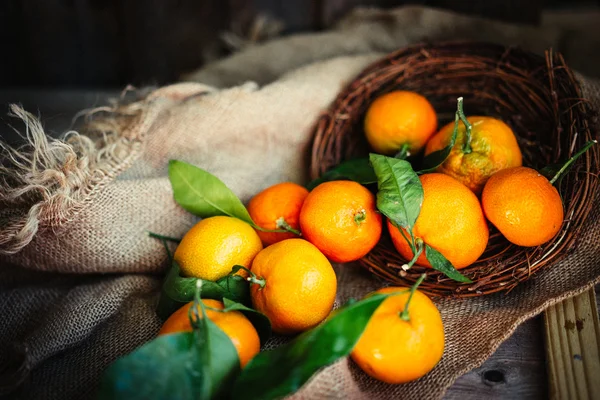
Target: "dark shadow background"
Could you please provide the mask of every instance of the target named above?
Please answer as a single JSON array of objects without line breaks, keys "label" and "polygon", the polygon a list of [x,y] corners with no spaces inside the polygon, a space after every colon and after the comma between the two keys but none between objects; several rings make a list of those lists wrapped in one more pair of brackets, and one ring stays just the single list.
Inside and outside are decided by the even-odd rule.
[{"label": "dark shadow background", "polygon": [[[80,110],[106,104],[109,98],[118,96],[125,86],[164,85],[175,81],[181,76],[229,54],[245,42],[260,42],[272,37],[302,32],[314,32],[329,28],[356,6],[390,8],[406,5],[423,5],[508,22],[535,26],[539,24],[545,10],[587,10],[600,8],[600,0],[293,0],[0,0],[0,140],[16,145],[24,141],[11,126],[22,132],[24,128],[19,121],[7,116],[9,103],[17,103],[40,117],[47,133],[56,136],[72,128],[72,118]],[[585,48],[582,53],[596,50]]]},{"label": "dark shadow background", "polygon": [[244,37],[250,34],[252,21],[259,15],[266,15],[279,20],[284,28],[280,34],[324,30],[355,6],[395,7],[407,4],[419,4],[511,22],[535,25],[539,21],[542,9],[571,8],[588,5],[599,6],[600,0],[429,0],[413,1],[391,0],[95,0],[2,0],[0,4],[0,88],[75,88],[95,88],[122,87],[126,85],[163,84],[176,80],[179,75],[197,68],[210,61],[226,55],[231,51],[221,38],[225,31]]}]

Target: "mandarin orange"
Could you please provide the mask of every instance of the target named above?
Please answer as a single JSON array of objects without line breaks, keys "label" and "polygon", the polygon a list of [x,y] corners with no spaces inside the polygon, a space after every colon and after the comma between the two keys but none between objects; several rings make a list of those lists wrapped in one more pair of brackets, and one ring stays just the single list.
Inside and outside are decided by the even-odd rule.
[{"label": "mandarin orange", "polygon": [[[445,256],[453,265],[457,269],[463,268],[475,262],[485,250],[489,236],[489,230],[479,201],[472,191],[455,179],[447,175],[439,173],[432,173],[419,176],[423,188],[424,196],[420,212],[413,229],[414,238],[419,238]],[[413,252],[402,233],[388,221],[388,227],[393,244],[400,254],[409,261],[413,258]],[[431,266],[424,251],[417,260],[415,264],[423,266]],[[404,229],[407,238],[410,234]]]},{"label": "mandarin orange", "polygon": [[492,176],[483,189],[482,200],[483,209],[487,218],[504,236],[509,241],[520,246],[530,247],[540,245],[549,241],[560,231],[564,218],[564,212],[561,198],[556,188],[543,176],[535,170],[527,167],[516,167],[500,171]]},{"label": "mandarin orange", "polygon": [[382,229],[382,221],[381,216],[377,209],[375,196],[365,187],[353,181],[340,180],[322,183],[312,190],[306,198],[300,213],[300,225],[303,236],[320,250],[332,261],[342,263],[354,261],[364,256],[376,245],[380,238]]},{"label": "mandarin orange", "polygon": [[374,378],[390,384],[398,384],[413,381],[425,375],[435,367],[442,357],[445,345],[444,327],[440,313],[431,300],[423,292],[415,291],[410,301],[407,312],[404,313],[410,294],[409,289],[398,287],[389,287],[378,290],[374,293],[402,293],[386,298],[373,314],[357,344],[351,353],[351,357],[363,371]]},{"label": "mandarin orange", "polygon": [[376,153],[387,155],[392,155],[404,148],[410,154],[414,154],[420,151],[437,128],[437,116],[430,102],[423,96],[415,92],[398,90],[381,95],[371,103],[366,113],[364,121],[364,129],[367,140]]},{"label": "mandarin orange", "polygon": [[[229,337],[237,351],[242,369],[260,350],[260,340],[257,331],[249,320],[240,311],[231,311],[223,312],[214,310],[224,310],[224,304],[218,300],[206,299],[202,299],[204,305],[213,309],[206,309],[206,316]],[[158,335],[163,335],[180,332],[192,331],[192,328],[189,317],[189,311],[194,302],[189,302],[173,313],[164,323],[159,331]]]},{"label": "mandarin orange", "polygon": [[[269,187],[258,193],[249,201],[247,209],[254,222],[260,227],[269,230],[278,230],[291,228],[293,230],[299,230],[299,216],[300,210],[309,192],[304,187],[292,182],[284,182]],[[278,232],[265,232],[257,229],[257,233],[265,246],[287,239],[293,238],[299,236],[291,232],[282,233]]]}]

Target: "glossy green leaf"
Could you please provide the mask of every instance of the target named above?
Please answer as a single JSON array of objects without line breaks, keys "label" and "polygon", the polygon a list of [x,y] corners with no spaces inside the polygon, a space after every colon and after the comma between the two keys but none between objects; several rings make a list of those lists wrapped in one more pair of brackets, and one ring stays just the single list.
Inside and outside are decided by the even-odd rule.
[{"label": "glossy green leaf", "polygon": [[453,266],[451,262],[446,259],[441,253],[429,245],[425,244],[425,254],[427,259],[433,268],[443,273],[450,278],[456,281],[467,283],[471,283],[472,281],[463,275]]},{"label": "glossy green leaf", "polygon": [[227,298],[223,298],[223,302],[225,307],[223,311],[239,311],[243,313],[253,325],[257,331],[261,340],[261,344],[265,345],[263,344],[272,336],[271,324],[268,318],[263,314],[238,302],[233,301]]},{"label": "glossy green leaf", "polygon": [[423,189],[420,181],[409,162],[394,158],[376,154],[370,154],[370,159],[375,171],[378,183],[377,202],[377,208],[397,226],[412,229],[419,214],[423,199]]},{"label": "glossy green leaf", "polygon": [[337,310],[322,324],[298,336],[290,342],[272,350],[264,351],[255,356],[244,369],[233,387],[232,399],[249,399],[265,400],[281,398],[295,392],[305,383],[321,368],[331,364],[350,353],[362,334],[371,316],[382,302],[392,294],[376,294]]},{"label": "glossy green leaf", "polygon": [[218,178],[206,171],[190,164],[176,160],[169,161],[169,176],[176,202],[189,212],[199,217],[204,218],[221,215],[229,216],[237,218],[254,225],[254,224],[246,208],[236,195]]},{"label": "glossy green leaf", "polygon": [[356,158],[358,159],[353,159],[343,162],[326,172],[320,177],[310,182],[307,186],[308,190],[311,190],[323,182],[335,180],[343,180],[343,179],[355,181],[362,184],[369,184],[377,182],[377,179],[368,158]]},{"label": "glossy green leaf", "polygon": [[429,154],[423,158],[422,164],[423,168],[416,173],[420,174],[435,171],[446,159],[450,153],[456,142],[457,137],[459,128],[459,116],[458,111],[455,115],[455,122],[452,135],[447,145],[443,149],[437,150]]},{"label": "glossy green leaf", "polygon": [[119,359],[108,368],[101,381],[98,398],[102,400],[156,400],[219,399],[224,397],[239,373],[240,367],[237,352],[228,336],[207,318],[200,318],[199,328],[193,332],[175,333],[158,337],[129,354]]},{"label": "glossy green leaf", "polygon": [[[157,311],[159,317],[163,320],[184,304],[193,300],[196,289],[197,278],[183,277],[180,274],[180,267],[174,261],[164,281]],[[225,297],[239,303],[246,304],[250,304],[249,283],[242,277],[238,275],[228,275],[215,282],[202,280],[202,298],[221,300]]]}]

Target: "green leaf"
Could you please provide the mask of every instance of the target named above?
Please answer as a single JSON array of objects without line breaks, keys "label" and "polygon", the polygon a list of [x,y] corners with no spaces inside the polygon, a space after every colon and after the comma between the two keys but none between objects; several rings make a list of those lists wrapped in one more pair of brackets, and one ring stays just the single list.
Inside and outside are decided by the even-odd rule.
[{"label": "green leaf", "polygon": [[450,278],[456,281],[460,282],[469,283],[473,283],[470,279],[461,274],[441,253],[429,245],[425,244],[425,254],[427,259],[433,268],[443,273]]},{"label": "green leaf", "polygon": [[369,184],[377,182],[377,179],[368,158],[358,158],[343,162],[326,172],[320,177],[312,181],[307,185],[307,189],[311,190],[320,184],[327,181],[347,179],[363,184]]},{"label": "green leaf", "polygon": [[412,168],[411,164],[407,161],[371,153],[370,159],[375,171],[378,183],[377,202],[377,208],[397,226],[400,226],[411,230],[419,214],[423,199],[423,188],[417,175]]},{"label": "green leaf", "polygon": [[253,325],[257,331],[259,335],[262,344],[264,345],[265,343],[272,335],[271,324],[268,318],[263,314],[259,312],[240,303],[231,300],[227,298],[223,298],[223,302],[225,307],[223,311],[239,311],[243,313]]},{"label": "green leaf", "polygon": [[[196,289],[197,278],[187,277],[180,276],[180,268],[177,262],[173,262],[163,284],[157,312],[160,318],[164,320],[176,310],[184,304],[193,300]],[[238,275],[228,275],[214,282],[202,279],[202,290],[201,297],[212,299],[221,300],[225,297],[237,302],[245,304],[250,304],[249,283],[242,277]]]},{"label": "green leaf", "polygon": [[194,399],[218,399],[224,396],[239,373],[240,367],[237,351],[228,336],[207,318],[201,318],[199,329],[192,332],[184,332],[160,336],[113,363],[104,374],[100,386],[98,399],[154,400],[163,399],[181,400]]},{"label": "green leaf", "polygon": [[206,218],[214,216],[223,215],[234,217],[244,221],[254,226],[255,225],[243,203],[238,198],[223,182],[213,175],[204,170],[187,163],[172,159],[169,163],[169,176],[176,202],[187,211],[201,218]]},{"label": "green leaf", "polygon": [[444,162],[450,153],[456,142],[458,132],[459,122],[459,115],[458,111],[455,115],[455,122],[453,132],[449,142],[443,149],[437,150],[431,153],[424,157],[422,162],[423,168],[416,173],[421,174],[434,171]]},{"label": "green leaf", "polygon": [[318,326],[296,337],[293,341],[272,350],[263,351],[253,358],[244,369],[233,387],[232,399],[249,399],[266,400],[280,398],[295,392],[321,368],[331,364],[350,353],[362,334],[371,316],[382,302],[392,294],[376,294],[332,312],[330,318]]}]

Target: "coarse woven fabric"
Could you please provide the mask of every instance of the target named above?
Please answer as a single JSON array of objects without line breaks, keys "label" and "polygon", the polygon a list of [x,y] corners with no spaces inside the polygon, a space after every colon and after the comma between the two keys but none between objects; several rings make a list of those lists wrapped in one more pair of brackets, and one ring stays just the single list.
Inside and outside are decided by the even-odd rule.
[{"label": "coarse woven fabric", "polygon": [[[158,89],[140,100],[111,110],[111,120],[94,119],[89,135],[71,135],[63,141],[49,141],[35,118],[16,107],[13,111],[27,122],[31,147],[7,154],[17,162],[18,177],[9,170],[2,170],[0,208],[0,306],[0,394],[19,399],[83,399],[93,397],[102,371],[113,361],[155,336],[160,324],[154,312],[162,275],[168,263],[161,243],[146,236],[147,230],[179,237],[198,220],[175,205],[167,176],[167,160],[175,158],[196,164],[221,178],[243,201],[269,185],[283,181],[305,182],[312,123],[334,98],[340,89],[382,53],[372,53],[360,56],[338,57],[314,63],[283,75],[260,89],[254,82],[222,90],[196,83],[184,83]],[[580,293],[600,281],[599,207],[595,206],[582,229],[577,249],[558,264],[544,270],[509,293],[469,299],[436,299],[446,328],[446,348],[443,359],[430,374],[416,382],[394,387],[370,379],[347,358],[323,370],[291,398],[304,399],[339,398],[355,399],[404,398],[411,399],[440,398],[457,377],[482,363],[514,330],[517,325],[564,298]],[[356,265],[335,265],[339,283],[338,305],[351,297],[358,298],[384,285]],[[585,95],[597,108],[600,104],[600,84],[580,77]],[[314,47],[335,47],[340,42],[323,40],[317,35],[312,42]],[[473,38],[499,28],[479,24]],[[393,28],[396,16],[391,12],[385,23]],[[515,29],[513,35],[529,35],[532,31]],[[282,342],[276,339],[269,346]]]}]

